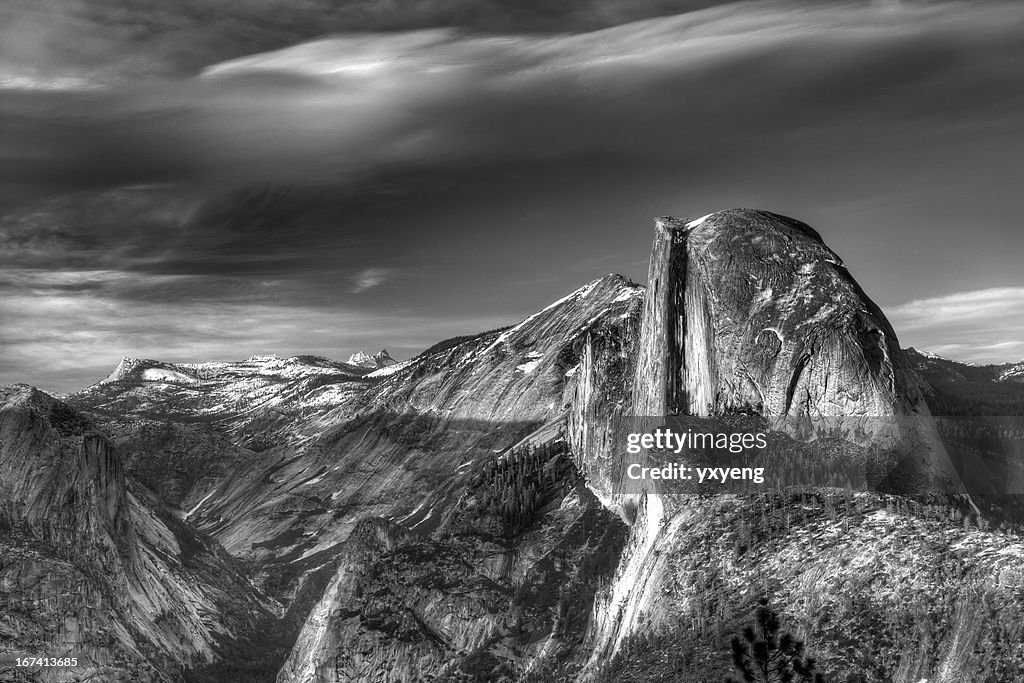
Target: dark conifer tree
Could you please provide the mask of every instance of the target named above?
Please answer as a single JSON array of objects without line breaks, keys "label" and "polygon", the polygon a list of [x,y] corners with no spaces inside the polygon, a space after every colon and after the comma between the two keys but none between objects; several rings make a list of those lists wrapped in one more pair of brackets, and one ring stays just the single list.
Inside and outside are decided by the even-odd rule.
[{"label": "dark conifer tree", "polygon": [[734,637],[731,642],[734,667],[739,678],[730,676],[726,678],[727,683],[824,683],[824,677],[815,671],[815,660],[805,656],[803,643],[788,633],[781,633],[778,615],[768,605],[767,598],[762,598],[755,613],[755,624],[744,629],[742,637]]}]

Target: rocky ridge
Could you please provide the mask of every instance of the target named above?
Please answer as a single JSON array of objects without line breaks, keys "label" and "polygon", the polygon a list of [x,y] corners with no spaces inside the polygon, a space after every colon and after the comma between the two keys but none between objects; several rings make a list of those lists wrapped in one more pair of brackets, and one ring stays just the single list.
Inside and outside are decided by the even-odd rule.
[{"label": "rocky ridge", "polygon": [[915,368],[920,372],[927,375],[933,375],[933,379],[940,379],[944,373],[949,381],[963,381],[968,380],[998,382],[1019,382],[1024,375],[1024,362],[996,364],[979,364],[954,360],[929,352],[916,349],[912,347],[906,350],[908,357]]},{"label": "rocky ridge", "polygon": [[[217,538],[232,554],[255,567],[253,577],[259,585],[293,607],[284,617],[290,624],[304,617],[338,565],[345,541],[365,516],[380,516],[421,534],[446,525],[472,467],[559,419],[565,409],[565,392],[578,361],[574,349],[583,333],[604,320],[619,317],[642,295],[642,288],[616,275],[590,283],[513,327],[439,344],[414,359],[385,368],[392,372],[362,374],[335,373],[330,364],[299,359],[251,359],[243,363],[188,366],[141,361],[71,399],[98,419],[130,456],[132,472],[165,493],[191,525]],[[320,392],[345,392],[346,401],[299,413],[303,388],[311,384]],[[183,382],[147,380],[146,369],[204,375],[183,392]],[[228,466],[178,472],[183,462],[199,461],[212,449],[220,449]],[[597,514],[591,497],[584,516]],[[221,439],[228,434],[231,448]]]}]

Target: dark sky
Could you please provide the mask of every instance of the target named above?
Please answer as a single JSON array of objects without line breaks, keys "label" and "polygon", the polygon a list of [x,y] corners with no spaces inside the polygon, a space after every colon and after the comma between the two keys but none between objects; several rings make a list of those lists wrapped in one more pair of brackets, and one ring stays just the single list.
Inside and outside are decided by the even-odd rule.
[{"label": "dark sky", "polygon": [[27,382],[53,391],[71,391],[105,376],[123,355],[185,362],[310,353],[344,359],[355,350],[385,347],[404,358],[440,339],[512,323],[597,276],[616,271],[643,282],[655,215],[697,216],[728,207],[765,208],[813,224],[890,317],[903,343],[967,361],[1000,362],[1024,358],[1024,241],[1019,208],[1024,150],[1024,2],[812,2],[409,0],[386,2],[158,0],[13,0],[0,9],[0,382]]}]

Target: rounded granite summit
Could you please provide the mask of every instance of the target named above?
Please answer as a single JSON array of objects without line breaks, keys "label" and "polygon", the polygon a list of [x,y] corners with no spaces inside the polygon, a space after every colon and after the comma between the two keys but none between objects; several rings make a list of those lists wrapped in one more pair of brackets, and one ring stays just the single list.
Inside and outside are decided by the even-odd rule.
[{"label": "rounded granite summit", "polygon": [[[658,419],[671,414],[710,419],[737,414],[759,416],[772,428],[798,438],[853,438],[856,446],[875,453],[865,467],[871,470],[870,481],[882,490],[921,493],[960,492],[962,488],[928,411],[919,379],[901,349],[892,326],[814,229],[799,221],[765,211],[738,209],[715,212],[697,219],[658,218],[640,327],[624,344],[605,344],[596,338],[582,355],[589,360],[578,382],[589,390],[580,394],[573,411],[573,424],[589,423],[588,436],[577,444],[582,451],[602,453],[592,461],[607,463],[614,477],[616,458],[601,445],[607,431],[594,423],[615,424],[605,407],[614,403],[615,396],[630,395],[628,415]],[[630,373],[612,370],[623,363],[630,365]],[[606,478],[584,465],[595,481]],[[625,374],[632,376],[632,387],[624,386]]]},{"label": "rounded granite summit", "polygon": [[681,321],[665,331],[681,362],[670,382],[667,408],[698,415],[750,407],[771,418],[801,413],[814,416],[847,415],[885,416],[917,411],[921,403],[913,378],[905,377],[907,366],[890,323],[848,272],[838,255],[826,245],[817,231],[801,221],[766,211],[730,208],[694,220],[658,218],[650,272],[651,296],[673,310],[664,313]]},{"label": "rounded granite summit", "polygon": [[705,225],[708,229],[721,228],[731,230],[744,229],[753,233],[760,232],[786,232],[807,237],[824,244],[820,234],[811,226],[797,219],[764,210],[743,208],[735,208],[715,211],[696,219],[679,219],[672,217],[659,217],[656,221],[670,223],[676,228],[681,223],[684,230],[692,230]]}]

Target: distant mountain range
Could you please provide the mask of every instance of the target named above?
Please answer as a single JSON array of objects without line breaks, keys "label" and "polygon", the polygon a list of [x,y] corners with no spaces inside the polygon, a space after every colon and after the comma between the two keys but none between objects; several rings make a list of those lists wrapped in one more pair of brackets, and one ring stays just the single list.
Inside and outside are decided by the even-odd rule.
[{"label": "distant mountain range", "polygon": [[1024,382],[1024,362],[980,365],[974,363],[952,360],[927,351],[919,351],[911,346],[906,352],[920,372],[927,373],[935,378],[943,378],[952,381]]},{"label": "distant mountain range", "polygon": [[930,387],[928,401],[934,415],[1024,416],[1024,362],[1013,364],[976,365],[952,360],[911,348],[906,353],[911,362]]},{"label": "distant mountain range", "polygon": [[[358,352],[343,363],[316,356],[186,364],[127,358],[104,380],[60,401],[23,384],[0,391],[0,680],[345,682],[349,681],[721,681],[733,671],[731,644],[765,598],[829,681],[1009,681],[1023,678],[1024,550],[1015,509],[1000,496],[1007,482],[1023,482],[1024,460],[1003,422],[997,443],[955,421],[996,404],[1009,411],[1024,388],[1018,366],[975,367],[900,348],[891,325],[811,227],[764,211],[728,210],[691,220],[658,219],[647,287],[613,274],[594,280],[513,326],[446,340],[405,361]],[[818,462],[896,474],[871,491],[827,485],[749,495],[667,495],[660,487],[625,488],[619,436],[637,420],[673,414],[716,420],[754,418]],[[831,419],[885,419],[886,433],[826,433]],[[74,669],[19,669],[17,656],[78,656]]]}]

